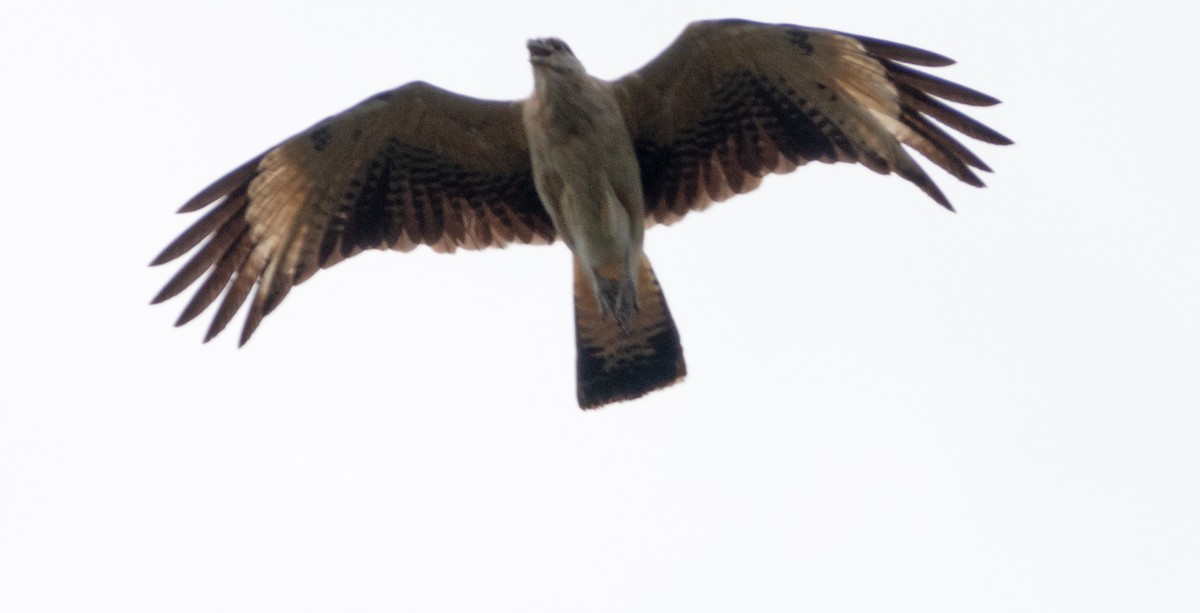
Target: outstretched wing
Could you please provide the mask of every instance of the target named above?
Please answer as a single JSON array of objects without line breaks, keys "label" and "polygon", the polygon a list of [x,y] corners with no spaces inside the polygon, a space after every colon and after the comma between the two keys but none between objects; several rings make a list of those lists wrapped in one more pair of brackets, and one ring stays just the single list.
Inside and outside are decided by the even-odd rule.
[{"label": "outstretched wing", "polygon": [[510,242],[547,243],[556,239],[553,225],[535,193],[519,103],[477,100],[417,82],[375,96],[342,113],[326,119],[230,172],[186,203],[180,212],[212,207],[153,261],[154,266],[175,259],[208,239],[154,299],[155,304],[172,297],[209,272],[176,324],[181,325],[198,315],[225,292],[205,340],[219,333],[253,292],[253,297],[241,338],[244,344],[264,317],[283,299],[291,287],[317,272],[367,248],[409,250],[423,244],[440,251],[503,246]]},{"label": "outstretched wing", "polygon": [[1010,140],[935,98],[979,107],[999,102],[992,97],[902,65],[945,66],[953,61],[935,53],[881,40],[785,24],[773,25],[737,20],[692,23],[671,46],[647,66],[613,83],[627,120],[642,170],[648,224],[673,222],[688,212],[754,189],[768,173],[786,173],[810,161],[860,163],[879,173],[895,173],[917,185],[941,205],[952,208],[944,195],[901,145],[907,145],[957,178],[976,187],[984,184],[971,169],[990,170],[983,162],[930,119],[986,143],[1009,144]]}]

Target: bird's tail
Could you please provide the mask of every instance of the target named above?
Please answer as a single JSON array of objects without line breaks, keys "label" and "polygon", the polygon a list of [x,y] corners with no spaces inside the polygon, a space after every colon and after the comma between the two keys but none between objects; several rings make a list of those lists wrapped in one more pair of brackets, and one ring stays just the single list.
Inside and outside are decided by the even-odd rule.
[{"label": "bird's tail", "polygon": [[622,326],[615,316],[602,310],[590,276],[577,256],[574,262],[574,290],[577,350],[577,388],[579,405],[585,409],[598,407],[609,403],[637,398],[655,390],[669,386],[683,378],[686,371],[679,335],[658,282],[648,259],[643,254],[638,269],[636,309]]}]

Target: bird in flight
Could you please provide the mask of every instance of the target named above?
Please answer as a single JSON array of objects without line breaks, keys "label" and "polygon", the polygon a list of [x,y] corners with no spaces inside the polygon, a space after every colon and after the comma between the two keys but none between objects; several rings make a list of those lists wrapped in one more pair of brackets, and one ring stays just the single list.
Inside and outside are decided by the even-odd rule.
[{"label": "bird in flight", "polygon": [[204,341],[220,333],[248,299],[249,306],[240,340],[242,345],[296,283],[365,249],[411,250],[423,244],[438,252],[563,241],[573,255],[578,404],[584,409],[635,398],[675,383],[686,375],[680,337],[644,247],[644,230],[756,188],[767,173],[786,173],[811,161],[859,163],[879,173],[900,175],[951,211],[949,201],[904,147],[912,149],[963,183],[984,185],[972,169],[991,170],[942,127],[994,145],[1012,141],[943,102],[985,107],[999,102],[990,96],[909,67],[951,65],[945,56],[905,45],[828,30],[730,19],[693,23],[660,55],[637,71],[611,82],[591,77],[566,43],[550,37],[527,42],[534,79],[533,94],[521,101],[482,101],[417,81],[380,93],[283,141],[212,183],[183,205],[179,212],[208,211],[153,259],[156,266],[196,250],[152,302],[171,298],[206,275],[175,325],[189,322],[222,296]]}]

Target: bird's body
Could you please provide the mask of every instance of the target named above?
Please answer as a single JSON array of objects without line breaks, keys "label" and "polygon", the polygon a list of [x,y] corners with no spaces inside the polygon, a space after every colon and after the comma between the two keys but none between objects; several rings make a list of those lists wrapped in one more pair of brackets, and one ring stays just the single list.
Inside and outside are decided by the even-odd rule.
[{"label": "bird's body", "polygon": [[807,162],[858,162],[880,173],[896,172],[948,209],[950,203],[901,145],[912,148],[966,184],[983,185],[971,169],[989,168],[930,119],[982,141],[1007,145],[1008,139],[934,98],[972,105],[995,104],[994,98],[902,65],[941,66],[952,62],[941,55],[886,41],[797,26],[724,20],[692,23],[669,49],[642,69],[614,82],[592,78],[564,42],[552,38],[528,41],[535,82],[533,95],[516,103],[467,98],[418,81],[378,95],[287,140],[215,182],[182,207],[185,212],[212,205],[211,210],[158,255],[155,265],[174,259],[208,239],[154,300],[167,300],[209,272],[178,322],[186,323],[223,295],[206,340],[220,332],[248,298],[250,302],[242,343],[294,285],[325,268],[370,247],[408,250],[423,244],[439,251],[563,240],[574,256],[579,404],[585,408],[637,397],[680,380],[686,372],[678,333],[644,249],[644,229],[755,188],[767,173],[786,173]]},{"label": "bird's body", "polygon": [[630,318],[637,305],[634,282],[641,255],[644,226],[644,206],[637,158],[621,110],[609,84],[590,76],[562,42],[553,39],[529,42],[531,49],[546,49],[546,56],[535,55],[535,92],[523,105],[523,123],[529,147],[535,187],[560,236],[579,260],[601,300],[601,306],[623,322]]},{"label": "bird's body", "polygon": [[585,408],[639,395],[675,382],[687,374],[678,333],[649,261],[643,252],[645,206],[637,156],[621,108],[610,84],[590,76],[564,43],[556,38],[529,41],[535,83],[533,95],[523,104],[523,119],[536,189],[558,233],[573,253],[576,321],[578,401]]}]

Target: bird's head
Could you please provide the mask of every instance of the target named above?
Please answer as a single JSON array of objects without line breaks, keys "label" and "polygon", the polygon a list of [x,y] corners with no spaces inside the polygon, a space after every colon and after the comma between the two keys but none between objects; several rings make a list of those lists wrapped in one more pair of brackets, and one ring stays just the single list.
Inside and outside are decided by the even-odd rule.
[{"label": "bird's head", "polygon": [[530,54],[530,61],[536,72],[540,69],[546,69],[558,72],[564,72],[578,70],[582,68],[580,63],[566,43],[556,38],[542,38],[540,39],[531,39],[526,43]]}]

